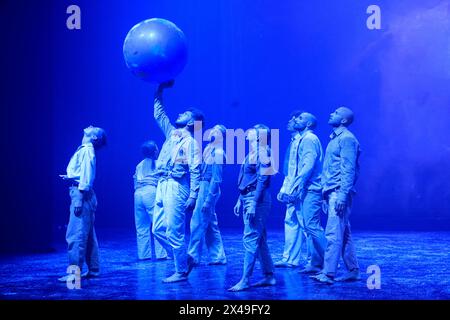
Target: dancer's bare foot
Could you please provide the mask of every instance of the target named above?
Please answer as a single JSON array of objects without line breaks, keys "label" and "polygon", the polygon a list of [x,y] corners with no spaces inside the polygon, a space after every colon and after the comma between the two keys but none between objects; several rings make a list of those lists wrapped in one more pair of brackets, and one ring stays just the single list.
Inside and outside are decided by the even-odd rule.
[{"label": "dancer's bare foot", "polygon": [[266,277],[255,284],[252,286],[259,287],[270,286],[274,286],[276,284],[276,280],[274,276],[273,275],[271,276],[266,276]]},{"label": "dancer's bare foot", "polygon": [[162,280],[165,283],[172,283],[176,282],[187,281],[188,277],[187,274],[183,273],[180,273],[176,272],[171,276]]},{"label": "dancer's bare foot", "polygon": [[246,290],[250,287],[248,281],[242,280],[232,287],[228,289],[228,291],[235,292]]}]

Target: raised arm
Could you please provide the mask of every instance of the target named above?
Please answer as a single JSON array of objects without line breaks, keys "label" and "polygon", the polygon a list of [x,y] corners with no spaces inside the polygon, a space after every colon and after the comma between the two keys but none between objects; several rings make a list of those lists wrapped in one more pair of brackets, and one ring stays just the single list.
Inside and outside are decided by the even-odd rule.
[{"label": "raised arm", "polygon": [[155,94],[154,101],[154,117],[158,125],[163,132],[166,138],[168,138],[174,128],[169,119],[165,111],[163,100],[163,92],[165,88],[169,88],[173,86],[173,81],[168,82],[160,84]]}]

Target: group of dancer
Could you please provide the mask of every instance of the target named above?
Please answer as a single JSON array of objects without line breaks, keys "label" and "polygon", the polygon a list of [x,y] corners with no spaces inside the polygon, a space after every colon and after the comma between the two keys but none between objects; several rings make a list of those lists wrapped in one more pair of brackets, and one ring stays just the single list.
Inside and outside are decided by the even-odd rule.
[{"label": "group of dancer", "polygon": [[[270,180],[274,172],[271,163],[270,128],[262,124],[257,124],[247,132],[249,151],[241,166],[238,181],[239,195],[233,213],[238,216],[243,212],[244,228],[243,242],[245,249],[242,278],[229,291],[239,291],[248,289],[256,260],[260,261],[264,278],[252,286],[275,286],[274,267],[294,268],[302,265],[302,248],[306,247],[306,261],[300,272],[311,276],[316,281],[331,284],[335,281],[353,281],[361,279],[349,223],[354,187],[359,171],[359,142],[348,128],[353,121],[353,111],[343,106],[331,113],[328,123],[333,129],[325,154],[318,138],[314,133],[317,121],[313,114],[302,111],[293,112],[287,126],[292,135],[283,166],[284,182],[277,196],[278,201],[286,204],[284,253],[282,260],[274,264],[267,243],[266,220],[271,210]],[[207,248],[210,265],[223,265],[227,262],[215,208],[221,193],[225,155],[222,143],[217,143],[217,138],[225,136],[226,128],[219,123],[209,130],[209,142],[202,152],[198,142],[194,138],[195,124],[204,121],[204,115],[199,109],[191,108],[180,114],[173,125],[166,114],[163,99],[164,90],[173,86],[173,80],[159,85],[154,98],[154,117],[165,138],[160,152],[155,141],[147,141],[141,146],[145,158],[137,166],[134,176],[135,198],[135,213],[138,259],[173,259],[176,272],[162,281],[166,283],[186,281],[193,268],[200,263],[203,245]],[[94,227],[95,214],[97,203],[93,187],[96,165],[95,151],[106,145],[106,135],[104,129],[90,126],[84,130],[82,144],[72,157],[67,168],[67,174],[60,176],[68,182],[71,198],[70,217],[66,235],[68,246],[69,265],[78,267],[81,277],[98,277],[100,273],[97,240]],[[341,255],[347,270],[341,277],[335,277]],[[186,216],[191,211],[189,245],[185,236]],[[322,210],[328,215],[325,232],[321,225],[320,218]],[[75,275],[69,274],[58,279],[65,282]],[[81,274],[85,262],[88,270]]]}]

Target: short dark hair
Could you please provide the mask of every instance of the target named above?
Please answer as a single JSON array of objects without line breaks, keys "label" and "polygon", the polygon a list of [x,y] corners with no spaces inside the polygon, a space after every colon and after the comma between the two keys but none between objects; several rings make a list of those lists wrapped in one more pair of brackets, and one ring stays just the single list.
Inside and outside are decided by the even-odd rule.
[{"label": "short dark hair", "polygon": [[156,143],[152,140],[148,140],[141,145],[141,150],[143,154],[146,158],[155,159],[157,158],[158,154],[158,147]]},{"label": "short dark hair", "polygon": [[186,110],[192,113],[192,118],[193,116],[194,121],[202,121],[204,126],[204,115],[202,111],[196,108],[192,107],[191,107]]},{"label": "short dark hair", "polygon": [[107,142],[107,138],[106,133],[104,129],[99,127],[94,127],[96,139],[93,139],[92,142],[94,148],[98,149],[104,146],[106,146]]}]

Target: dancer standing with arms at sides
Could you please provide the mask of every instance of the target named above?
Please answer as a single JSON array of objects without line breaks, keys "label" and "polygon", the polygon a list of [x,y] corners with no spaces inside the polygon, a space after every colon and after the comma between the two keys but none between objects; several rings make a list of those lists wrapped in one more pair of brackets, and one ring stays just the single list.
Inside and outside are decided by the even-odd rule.
[{"label": "dancer standing with arms at sides", "polygon": [[[281,188],[277,196],[277,200],[286,204],[286,212],[284,222],[285,239],[282,259],[274,264],[276,268],[291,268],[300,267],[302,260],[310,262],[310,253],[311,245],[305,230],[304,222],[300,215],[300,202],[292,197],[293,192],[294,194],[293,186],[301,167],[299,151],[299,147],[301,139],[301,135],[296,125],[298,119],[302,113],[302,111],[297,110],[292,112],[290,119],[287,124],[287,128],[291,133],[291,140],[285,155],[285,159],[283,167],[283,173],[285,177]],[[306,250],[304,259],[302,253],[304,246]]]},{"label": "dancer standing with arms at sides", "polygon": [[195,264],[199,264],[202,252],[202,244],[205,243],[208,251],[210,265],[222,265],[227,263],[221,235],[218,225],[218,221],[216,211],[216,204],[221,194],[220,185],[222,183],[223,171],[223,166],[225,162],[225,157],[223,149],[223,141],[226,134],[226,128],[222,125],[218,124],[211,129],[208,137],[210,141],[203,152],[203,162],[201,168],[201,179],[198,198],[192,216],[190,226],[191,233],[188,254],[193,257]]},{"label": "dancer standing with arms at sides", "polygon": [[270,149],[268,143],[270,140],[270,130],[266,125],[258,124],[253,127],[248,133],[247,138],[249,142],[249,153],[246,157],[244,162],[241,166],[238,182],[240,195],[234,208],[234,214],[238,216],[242,207],[243,211],[244,229],[243,242],[245,251],[244,258],[243,274],[241,280],[235,285],[227,290],[232,291],[241,291],[250,288],[250,279],[257,259],[261,260],[260,261],[264,278],[253,286],[270,286],[276,284],[273,263],[267,243],[266,219],[271,209],[271,196],[269,190],[270,182],[270,178],[273,174],[273,170],[271,166],[271,160]]},{"label": "dancer standing with arms at sides", "polygon": [[[331,139],[327,147],[325,157],[322,174],[323,195],[328,216],[326,229],[325,231],[327,243],[324,259],[324,266],[322,272],[312,278],[320,282],[330,284],[336,281],[355,281],[360,279],[359,267],[353,242],[349,220],[355,190],[354,186],[359,175],[359,165],[360,145],[354,134],[347,128],[352,124],[354,117],[353,111],[345,107],[340,107],[331,114],[328,122],[333,128],[333,132],[330,137]],[[348,273],[335,279],[339,262],[341,255]]]},{"label": "dancer standing with arms at sides", "polygon": [[[97,199],[93,187],[96,174],[96,151],[100,149],[106,145],[106,134],[103,128],[89,126],[83,130],[82,144],[78,148],[72,157],[67,167],[67,174],[59,176],[69,184],[69,192],[71,200],[69,221],[66,233],[66,239],[68,246],[69,265],[78,267],[81,273],[85,262],[89,270],[81,274],[81,277],[98,277],[100,272],[98,243],[94,225],[97,206]],[[70,281],[75,278],[76,274],[70,274],[57,279],[61,282],[65,282]]]}]

